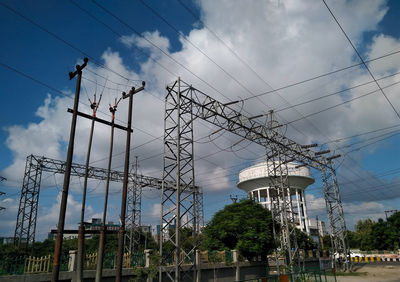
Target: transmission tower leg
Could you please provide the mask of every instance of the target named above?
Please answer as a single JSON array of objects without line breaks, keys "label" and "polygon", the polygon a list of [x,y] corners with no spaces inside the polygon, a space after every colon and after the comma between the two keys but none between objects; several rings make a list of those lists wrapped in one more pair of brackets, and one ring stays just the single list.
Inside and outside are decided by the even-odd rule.
[{"label": "transmission tower leg", "polygon": [[132,253],[137,249],[140,242],[141,230],[141,209],[142,191],[142,187],[138,178],[138,161],[136,155],[135,159],[135,163],[133,169],[133,177],[131,183],[128,187],[127,212],[126,225],[127,223],[127,231],[125,235],[125,251]]},{"label": "transmission tower leg", "polygon": [[[181,235],[190,228],[196,234],[196,200],[194,178],[193,137],[193,110],[192,100],[185,98],[191,95],[192,88],[189,86],[182,87],[179,79],[171,87],[167,87],[168,92],[166,97],[165,108],[165,117],[164,122],[165,126],[164,137],[164,164],[161,209],[160,238],[160,245],[161,263],[159,280],[162,281],[162,273],[165,272],[166,278],[171,281],[181,281],[186,277],[190,280],[195,279],[189,272],[195,272],[196,266],[195,254],[197,247],[195,240],[191,241]],[[162,248],[168,240],[174,247],[168,252]],[[164,267],[168,264],[167,259],[174,258],[173,267]],[[183,263],[192,266],[189,271],[183,271],[182,266]],[[191,246],[183,249],[182,245]],[[171,187],[170,183],[174,183],[175,187]]]},{"label": "transmission tower leg", "polygon": [[29,155],[26,160],[26,164],[21,192],[16,225],[14,236],[14,244],[19,247],[23,244],[29,245],[34,243],[35,237],[37,215],[40,186],[42,171],[40,161],[32,155]]},{"label": "transmission tower leg", "polygon": [[[282,152],[279,146],[277,146],[275,142],[270,142],[266,148],[268,174],[270,177],[271,181],[268,185],[274,193],[274,199],[271,203],[272,207],[271,211],[273,216],[274,222],[279,223],[279,231],[275,230],[276,241],[280,240],[281,250],[285,255],[285,262],[287,266],[293,266],[298,260],[298,248],[295,233],[295,219],[293,215],[293,204],[291,198],[291,191],[288,178],[289,174],[288,167],[288,163],[291,161],[287,155]],[[279,128],[278,122],[273,119],[273,113],[271,110],[270,115],[271,119],[269,125],[272,128]],[[280,141],[277,134],[275,138],[278,142]]]},{"label": "transmission tower leg", "polygon": [[324,196],[326,204],[327,213],[329,221],[331,233],[331,237],[332,247],[334,255],[333,259],[336,266],[336,261],[335,256],[339,260],[343,260],[343,264],[339,263],[339,267],[343,268],[345,271],[350,270],[350,256],[348,243],[347,232],[343,210],[339,190],[336,174],[332,161],[330,161],[328,168],[324,168],[322,171],[323,180]]}]

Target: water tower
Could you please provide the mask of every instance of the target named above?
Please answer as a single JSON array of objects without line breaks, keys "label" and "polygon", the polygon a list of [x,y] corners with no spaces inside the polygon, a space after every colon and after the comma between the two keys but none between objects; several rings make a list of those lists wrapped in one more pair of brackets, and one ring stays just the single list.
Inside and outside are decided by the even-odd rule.
[{"label": "water tower", "polygon": [[[285,200],[289,204],[286,211],[287,216],[290,217],[299,229],[310,234],[310,228],[307,213],[307,206],[304,192],[307,187],[314,183],[314,179],[311,177],[309,168],[303,166],[295,168],[299,165],[292,162],[287,164],[286,163],[287,169],[287,183],[288,190],[285,194]],[[263,162],[247,168],[240,171],[237,187],[245,191],[251,199],[272,211],[278,207],[283,201],[278,194],[269,174],[271,170],[272,163]]]}]

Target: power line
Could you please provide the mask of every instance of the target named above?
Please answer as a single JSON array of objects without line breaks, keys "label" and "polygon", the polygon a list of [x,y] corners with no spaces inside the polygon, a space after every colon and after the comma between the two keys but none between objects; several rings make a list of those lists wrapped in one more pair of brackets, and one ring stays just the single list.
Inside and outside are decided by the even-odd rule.
[{"label": "power line", "polygon": [[134,81],[122,75],[110,68],[104,65],[91,56],[87,53],[81,49],[72,44],[54,33],[42,26],[32,20],[9,6],[1,2],[0,1],[0,5],[17,15],[22,18],[26,21],[35,26],[44,32],[50,35],[73,49],[78,52],[89,58],[97,65],[111,72],[124,79],[130,81]]},{"label": "power line", "polygon": [[233,80],[247,92],[251,95],[254,96],[254,94],[245,86],[235,77],[222,67],[213,59],[209,56],[197,46],[190,40],[181,32],[168,21],[149,5],[144,1],[143,0],[139,0],[140,2],[154,14],[158,17],[172,29],[179,35],[181,36],[181,38],[187,42],[199,52],[204,56],[217,67],[224,73]]},{"label": "power line", "polygon": [[[88,15],[97,22],[99,23],[115,34],[120,38],[121,38],[124,36],[118,32],[107,24],[95,16],[87,10],[81,6],[76,2],[72,0],[69,1],[76,6],[79,9]],[[142,50],[138,48],[135,46],[133,46],[137,51],[143,54],[151,60],[158,65],[167,72],[172,75],[176,77],[179,76],[173,72],[146,53]]]},{"label": "power line", "polygon": [[[342,68],[329,72],[311,77],[311,78],[306,79],[286,85],[277,88],[273,90],[261,93],[256,95],[257,96],[263,96],[274,92],[280,90],[282,90],[296,86],[324,77],[329,76],[333,74],[359,66],[364,65],[361,63],[357,63],[359,64],[355,64]],[[400,50],[396,50],[398,51],[391,52],[375,58],[365,61],[367,63],[382,59],[390,56],[395,55],[400,53]],[[243,99],[246,100],[244,101],[249,100],[253,98],[251,97]]]},{"label": "power line", "polygon": [[[133,28],[117,16],[113,14],[113,13],[109,11],[104,7],[99,4],[95,1],[93,0],[94,3],[98,6],[104,11],[126,26],[133,31],[139,36],[143,38],[150,44],[161,51],[164,54],[184,68],[193,74],[193,73],[184,66],[178,62],[174,59],[161,48],[148,39],[143,36]],[[205,83],[211,87],[223,96],[227,98],[226,96],[212,86],[209,85],[211,84]],[[295,128],[293,129],[295,129],[300,133],[304,135],[306,135],[305,134]],[[282,96],[281,98],[283,99],[288,103]],[[204,80],[200,79],[201,80],[204,82],[206,82]],[[198,78],[199,78],[196,74],[195,76]],[[311,124],[311,125],[315,127],[315,126]],[[264,80],[263,81],[266,83]],[[299,112],[298,113],[301,115]]]},{"label": "power line", "polygon": [[[285,89],[318,79],[327,76],[346,70],[359,66],[363,65],[363,63],[358,63],[360,64],[355,64],[342,68],[326,73],[322,74],[312,77],[296,82],[276,88],[269,91],[258,94],[253,97],[243,98],[244,101],[252,99],[261,96],[265,95],[281,90]],[[195,14],[196,13],[191,9],[181,0],[176,0],[197,20],[212,34],[242,63],[257,76],[261,80],[265,80],[248,64],[223,40]],[[400,53],[400,50],[388,53],[378,57],[365,61],[366,62],[372,62],[378,60]]]},{"label": "power line", "polygon": [[367,70],[370,75],[373,79],[378,87],[380,91],[392,108],[393,110],[396,114],[399,119],[400,119],[400,113],[396,110],[394,106],[387,96],[378,82],[368,67],[358,51],[344,30],[335,16],[327,4],[325,0],[322,0],[325,5],[335,21],[339,27],[354,50],[361,61],[363,65]]},{"label": "power line", "polygon": [[[54,91],[72,99],[72,98],[67,95],[61,91],[39,80],[16,69],[1,62],[0,61],[0,65],[9,69],[31,80],[35,81],[35,82],[44,86]],[[196,159],[197,160],[202,160],[219,152],[220,151],[218,151],[211,154],[206,155]],[[144,143],[139,146],[143,146],[148,144],[148,143],[153,141],[157,139],[161,139],[163,137],[156,137],[152,140]],[[137,128],[134,128],[144,133],[153,137],[155,137],[153,135],[147,132]],[[215,164],[210,161],[206,160],[206,161],[215,165]],[[97,160],[93,162],[101,161],[102,160]],[[226,148],[230,148],[232,146],[230,146]],[[87,106],[89,105],[83,104]]]},{"label": "power line", "polygon": [[[284,111],[289,109],[303,105],[319,100],[329,97],[358,88],[369,84],[374,83],[373,79],[372,81],[370,81],[363,83],[344,89],[328,94],[317,97],[309,100],[292,105],[288,107],[280,108],[282,109],[277,109],[276,112]],[[379,80],[383,80],[397,75],[400,74],[400,72],[397,72],[377,79],[379,82]]]},{"label": "power line", "polygon": [[102,5],[95,0],[92,0],[92,2],[106,13],[112,17],[132,31],[137,35],[142,38],[147,42],[157,49],[166,56],[181,67],[190,73],[195,77],[217,92],[228,100],[231,100],[227,96],[203,79],[193,72],[187,67],[174,58],[164,50],[160,47],[144,36],[130,25],[123,20],[115,14],[110,11]]},{"label": "power line", "polygon": [[350,136],[337,139],[325,143],[323,144],[334,143],[341,142],[348,139],[352,139],[353,138],[362,136],[377,132],[386,130],[394,128],[399,127],[400,125],[396,124],[398,125],[394,125],[386,127],[373,130],[365,132]]},{"label": "power line", "polygon": [[345,101],[337,104],[318,111],[310,114],[308,114],[302,117],[291,121],[287,123],[286,124],[286,125],[291,124],[304,119],[311,116],[324,112],[337,107],[359,99],[370,95],[380,91],[380,89],[384,89],[389,88],[396,85],[400,83],[400,81],[393,83],[386,86],[382,88],[372,91],[366,93],[361,95]]}]

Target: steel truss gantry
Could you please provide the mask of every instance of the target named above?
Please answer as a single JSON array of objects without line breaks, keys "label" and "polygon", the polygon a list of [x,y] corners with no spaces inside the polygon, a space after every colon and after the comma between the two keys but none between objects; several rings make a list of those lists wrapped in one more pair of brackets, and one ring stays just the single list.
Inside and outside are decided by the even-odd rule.
[{"label": "steel truss gantry", "polygon": [[[286,180],[287,174],[287,163],[294,161],[302,165],[311,167],[322,172],[324,183],[324,192],[330,227],[333,235],[332,240],[335,251],[345,257],[345,266],[349,264],[348,258],[349,250],[347,240],[345,221],[334,167],[331,160],[334,156],[325,158],[321,153],[313,151],[311,147],[302,145],[288,138],[279,130],[280,126],[272,122],[267,125],[260,123],[253,117],[248,117],[230,107],[230,103],[223,104],[179,79],[167,87],[167,94],[165,99],[164,164],[163,183],[173,182],[177,184],[182,183],[182,189],[172,189],[163,184],[161,219],[161,229],[160,252],[164,258],[174,257],[174,267],[161,266],[171,281],[179,281],[181,273],[193,273],[193,280],[195,280],[197,261],[191,254],[196,251],[197,243],[195,239],[189,248],[185,242],[186,249],[182,248],[181,234],[186,227],[190,227],[195,232],[196,219],[195,214],[195,195],[189,196],[190,193],[182,197],[182,192],[194,185],[193,130],[193,121],[199,118],[266,148],[266,156],[268,161],[273,163],[271,174],[276,176],[274,185],[282,197],[286,200],[288,184]],[[274,217],[280,224],[280,241],[291,262],[296,254],[291,249],[296,248],[290,244],[290,225],[292,220],[284,215],[291,206],[290,199],[278,204]],[[163,253],[163,247],[164,241],[170,241],[174,247],[171,253],[167,254]],[[174,232],[171,232],[171,228],[175,223]],[[183,270],[182,263],[186,264]],[[191,267],[187,267],[188,263]]]},{"label": "steel truss gantry", "polygon": [[[19,246],[24,242],[28,245],[33,243],[35,239],[36,223],[40,188],[42,173],[47,172],[62,174],[65,172],[65,161],[62,161],[41,156],[29,155],[26,160],[26,164],[17,217],[17,221],[14,236],[14,243]],[[129,177],[128,204],[126,242],[125,246],[129,247],[134,245],[140,232],[141,211],[141,190],[145,187],[150,187],[162,190],[162,179],[137,174],[130,172]],[[101,180],[105,180],[107,176],[107,169],[90,166],[88,172],[88,178]],[[85,165],[72,163],[71,175],[81,177],[85,177]],[[123,182],[123,171],[111,170],[110,175],[110,180],[116,182]],[[166,186],[175,187],[173,183],[166,183]],[[127,251],[133,251],[128,248]]]}]

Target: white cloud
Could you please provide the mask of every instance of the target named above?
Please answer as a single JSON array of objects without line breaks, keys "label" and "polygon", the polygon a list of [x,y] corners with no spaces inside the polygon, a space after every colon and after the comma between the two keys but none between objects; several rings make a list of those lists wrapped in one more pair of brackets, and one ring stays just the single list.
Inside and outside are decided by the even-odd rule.
[{"label": "white cloud", "polygon": [[[181,37],[182,50],[171,50],[170,40],[156,31],[143,33],[145,38],[157,45],[180,64],[175,63],[147,41],[135,35],[122,36],[121,41],[128,48],[134,46],[145,49],[153,58],[141,63],[138,73],[128,68],[130,61],[115,50],[106,49],[102,56],[105,66],[116,71],[120,76],[103,68],[87,67],[107,79],[85,72],[85,77],[102,85],[106,84],[99,117],[109,121],[108,105],[124,91],[128,91],[134,81],[143,79],[147,82],[146,91],[135,95],[134,104],[133,124],[136,128],[132,139],[134,147],[143,145],[133,151],[131,155],[139,155],[143,172],[162,178],[162,139],[152,140],[163,135],[163,126],[165,85],[177,78],[160,66],[166,67],[173,73],[179,75],[188,83],[221,101],[234,100],[248,97],[294,82],[358,62],[353,51],[321,2],[309,1],[241,1],[217,1],[205,0],[199,2],[202,20],[238,55],[233,54],[205,28],[197,28],[190,31],[187,38],[228,73],[224,72]],[[26,125],[17,125],[7,128],[9,135],[6,145],[14,155],[13,164],[3,171],[5,177],[16,180],[21,178],[26,156],[32,153],[64,160],[70,125],[70,116],[65,110],[73,104],[71,99],[49,95],[37,111],[40,121]],[[287,135],[300,143],[308,143],[314,141],[321,143],[394,124],[398,121],[382,94],[376,93],[367,97],[297,122],[287,129]],[[263,155],[263,148],[251,146],[233,154],[229,147],[240,139],[230,134],[226,134],[217,140],[203,144],[195,143],[195,158],[210,155],[206,161],[196,161],[196,180],[207,184],[205,192],[228,191],[234,184],[238,167]],[[267,112],[270,108],[279,109],[289,104],[283,98],[292,104],[316,98],[372,79],[361,67],[299,86],[249,100],[243,105],[234,105],[250,116]],[[384,1],[348,1],[342,0],[329,3],[356,46],[361,46],[365,31],[376,30],[387,10]],[[377,89],[373,84],[358,89],[301,106],[293,110],[279,112],[278,117],[281,122],[293,120]],[[92,164],[106,168],[109,145],[109,127],[96,124],[91,160],[102,160]],[[366,48],[366,58],[371,59],[400,47],[399,39],[377,34]],[[75,147],[75,160],[83,164],[86,154],[90,122],[80,118],[77,127]],[[379,76],[400,70],[398,59],[393,56],[386,60],[382,60],[371,63],[371,69]],[[118,154],[113,160],[113,167],[122,170],[125,144],[125,134],[116,129],[113,153]],[[83,80],[82,99],[104,91],[102,87],[96,86],[88,80]],[[118,107],[116,123],[126,125],[127,103],[124,99]],[[204,137],[216,129],[199,121],[196,125],[196,138]],[[396,108],[400,108],[400,100],[392,88],[386,91]],[[324,205],[323,198],[314,198],[311,207],[319,208]],[[354,165],[345,162],[346,172],[355,178]],[[48,219],[54,222],[57,206],[53,205]],[[258,78],[241,60],[245,61],[262,79]],[[80,105],[80,110],[90,114],[90,108]],[[159,211],[159,206],[154,205],[149,216]],[[385,80],[382,85],[395,82],[396,78]],[[80,192],[81,186],[76,184],[72,192]],[[101,187],[94,192],[100,196],[105,188]],[[363,155],[355,156],[361,164]],[[78,206],[72,197],[71,206]],[[181,65],[192,71],[196,76],[184,69]],[[114,184],[114,192],[121,188]],[[220,153],[218,148],[229,148]],[[212,87],[201,81],[198,77],[209,83]],[[95,207],[97,215],[101,208]],[[338,147],[334,143],[330,149]]]},{"label": "white cloud", "polygon": [[[57,225],[59,217],[59,213],[61,200],[61,192],[59,192],[56,199],[56,202],[49,207],[39,207],[37,222],[37,227],[36,240],[41,240],[47,238],[47,234],[53,229],[57,229]],[[71,194],[68,194],[67,207],[65,218],[65,229],[73,229],[77,230],[80,221],[81,209],[81,202],[76,200]],[[85,210],[85,219],[88,218],[97,217],[98,215],[94,211],[92,206],[88,205]]]}]

